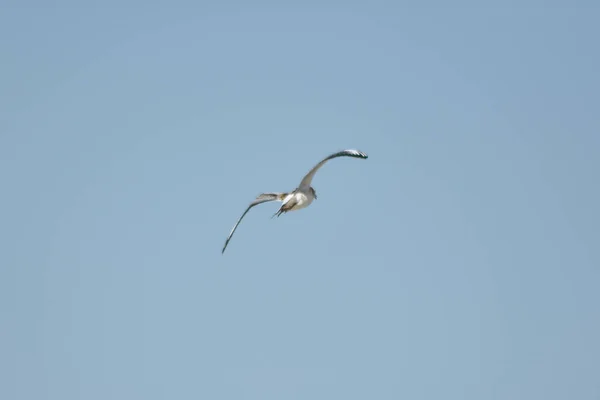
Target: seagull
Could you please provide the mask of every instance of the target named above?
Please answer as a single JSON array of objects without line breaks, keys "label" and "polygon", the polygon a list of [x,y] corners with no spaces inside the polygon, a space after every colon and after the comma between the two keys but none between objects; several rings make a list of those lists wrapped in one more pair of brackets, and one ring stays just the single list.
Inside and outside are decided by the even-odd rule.
[{"label": "seagull", "polygon": [[311,169],[304,177],[297,188],[288,193],[279,192],[263,193],[257,196],[255,200],[251,202],[245,211],[237,221],[230,232],[225,242],[222,252],[223,254],[228,244],[241,221],[251,208],[257,205],[268,202],[278,201],[283,203],[278,210],[271,218],[288,212],[302,209],[308,207],[317,196],[316,192],[311,185],[312,180],[316,172],[329,160],[340,157],[349,157],[367,159],[368,155],[358,150],[349,149],[334,153],[326,157]]}]

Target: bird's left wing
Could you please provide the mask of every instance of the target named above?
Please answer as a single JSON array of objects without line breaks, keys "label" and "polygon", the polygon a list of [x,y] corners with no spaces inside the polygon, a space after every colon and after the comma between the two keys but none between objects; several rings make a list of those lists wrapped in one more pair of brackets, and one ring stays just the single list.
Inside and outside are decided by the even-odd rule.
[{"label": "bird's left wing", "polygon": [[255,206],[266,202],[277,201],[282,201],[288,193],[265,193],[261,194],[252,202],[251,202],[245,211],[237,221],[227,237],[226,241],[222,250],[222,254],[223,254],[236,229],[244,217],[251,208]]}]

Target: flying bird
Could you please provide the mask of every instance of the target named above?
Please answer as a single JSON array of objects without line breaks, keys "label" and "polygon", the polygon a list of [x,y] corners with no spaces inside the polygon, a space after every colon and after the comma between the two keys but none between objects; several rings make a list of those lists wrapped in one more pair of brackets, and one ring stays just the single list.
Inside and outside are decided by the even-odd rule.
[{"label": "flying bird", "polygon": [[311,185],[312,180],[316,172],[329,160],[340,157],[351,157],[364,159],[368,158],[367,154],[357,150],[351,149],[337,152],[326,157],[311,169],[304,177],[297,188],[288,193],[276,192],[259,194],[254,201],[252,201],[233,227],[226,240],[222,251],[222,255],[241,221],[251,208],[262,203],[276,201],[283,202],[278,210],[272,217],[279,216],[290,211],[299,210],[308,207],[317,196],[316,192]]}]

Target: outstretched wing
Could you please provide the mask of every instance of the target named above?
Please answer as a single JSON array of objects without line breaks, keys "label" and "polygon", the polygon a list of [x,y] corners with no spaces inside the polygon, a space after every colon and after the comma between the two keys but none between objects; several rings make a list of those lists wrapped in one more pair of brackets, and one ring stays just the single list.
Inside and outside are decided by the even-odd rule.
[{"label": "outstretched wing", "polygon": [[347,150],[344,150],[330,155],[317,164],[302,180],[299,187],[309,187],[316,172],[328,161],[334,158],[348,156],[346,157],[350,157],[366,159],[368,158],[367,154],[357,150],[351,149]]},{"label": "outstretched wing", "polygon": [[238,220],[230,232],[225,242],[224,246],[222,250],[222,255],[226,248],[234,233],[241,221],[250,209],[255,206],[266,202],[275,201],[283,201],[283,200],[287,194],[285,193],[263,193],[258,196],[247,208]]}]

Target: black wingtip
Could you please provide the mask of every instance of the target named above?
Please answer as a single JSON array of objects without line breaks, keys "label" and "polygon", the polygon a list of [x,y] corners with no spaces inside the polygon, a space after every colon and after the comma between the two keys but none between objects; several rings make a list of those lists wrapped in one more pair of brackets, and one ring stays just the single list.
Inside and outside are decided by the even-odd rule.
[{"label": "black wingtip", "polygon": [[364,159],[368,158],[368,155],[365,153],[357,149],[349,149],[342,152],[345,153],[347,155],[353,156],[359,158],[364,158]]},{"label": "black wingtip", "polygon": [[366,159],[368,158],[368,155],[365,153],[361,151],[357,150],[355,150],[356,153],[356,157]]}]

